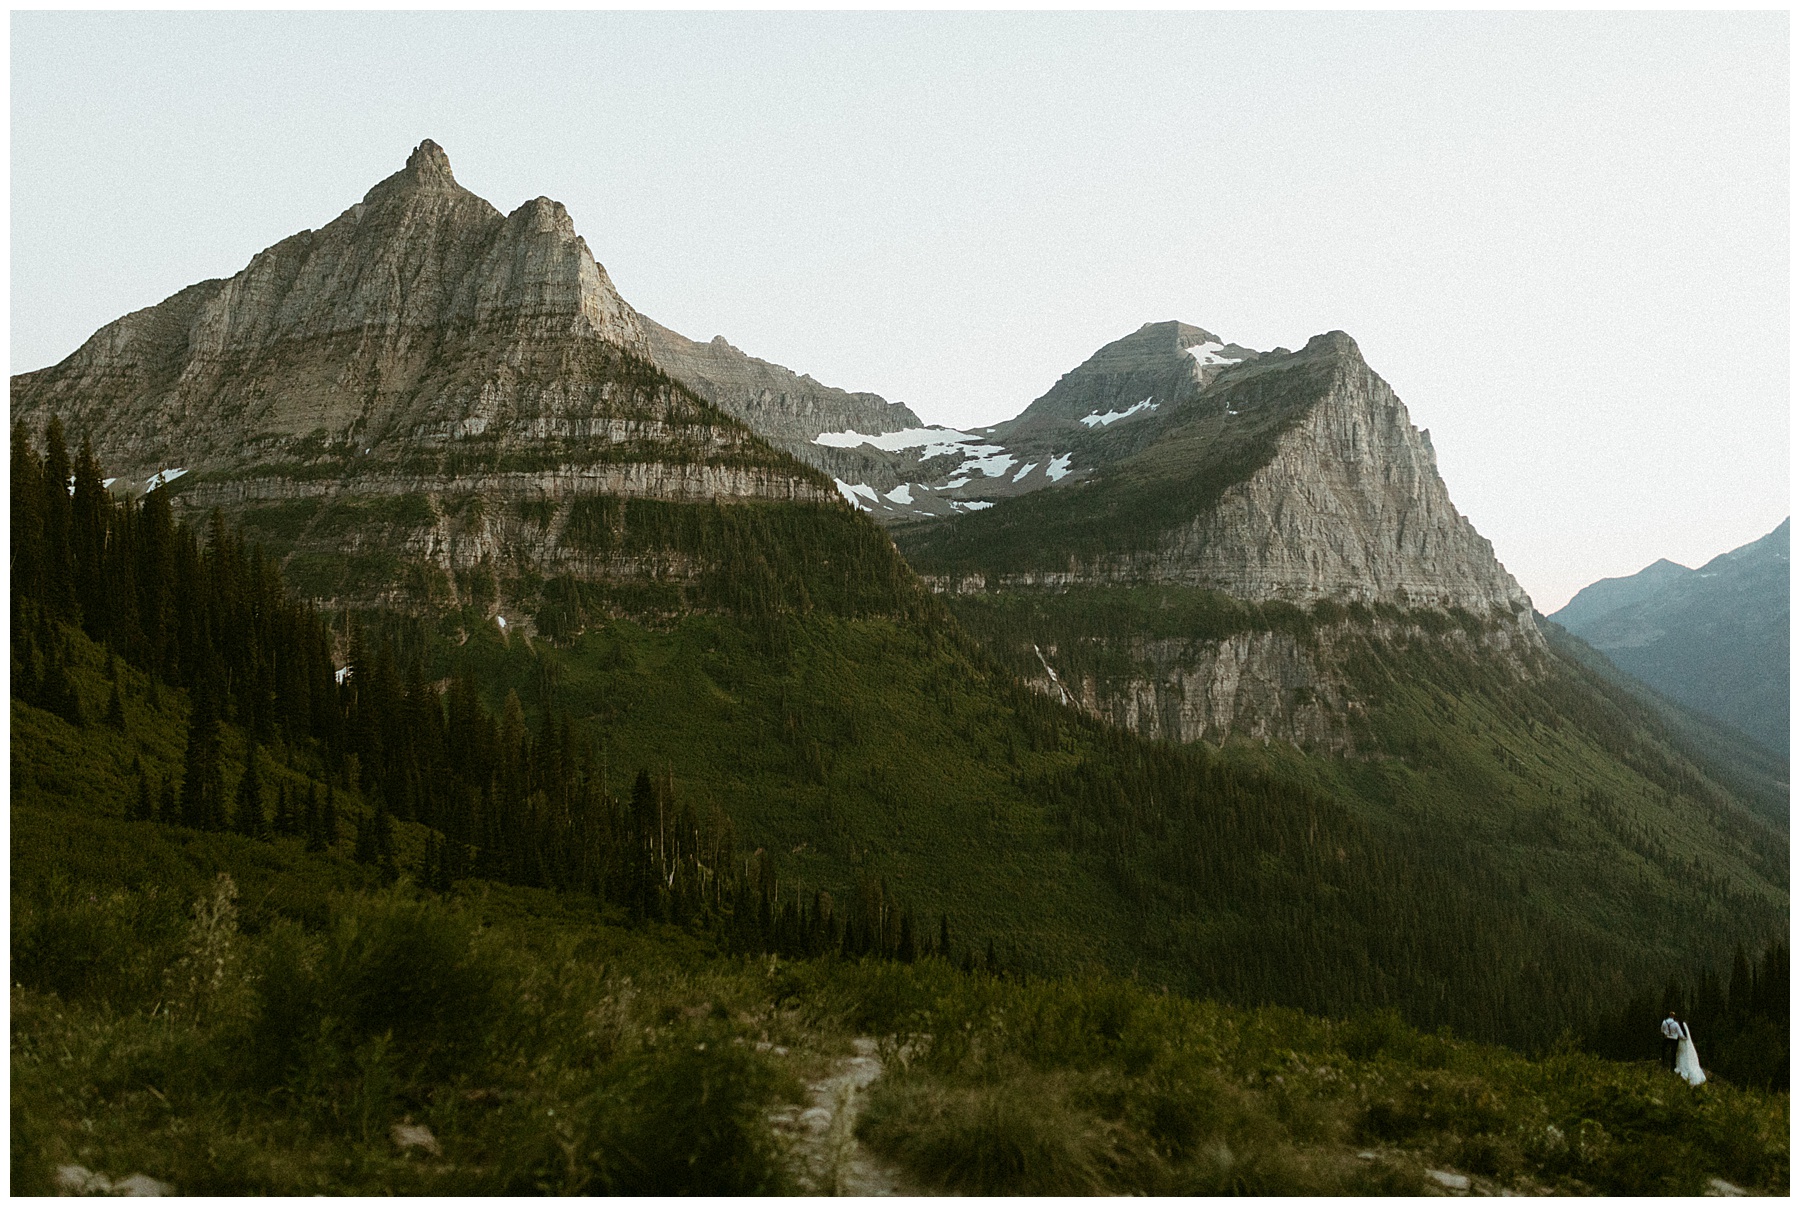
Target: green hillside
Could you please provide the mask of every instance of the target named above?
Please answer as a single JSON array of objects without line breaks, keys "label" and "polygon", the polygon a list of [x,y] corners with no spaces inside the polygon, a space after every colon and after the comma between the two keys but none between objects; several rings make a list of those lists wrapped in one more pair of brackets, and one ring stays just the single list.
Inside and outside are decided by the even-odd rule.
[{"label": "green hillside", "polygon": [[[1246,1011],[1172,997],[1112,977],[1046,984],[963,972],[932,956],[912,964],[722,959],[673,930],[624,930],[538,890],[479,889],[446,904],[396,891],[335,893],[318,919],[249,910],[257,895],[232,880],[201,885],[193,918],[183,897],[84,881],[82,897],[15,901],[15,933],[42,952],[86,957],[83,983],[51,986],[28,970],[12,991],[12,1191],[45,1194],[59,1166],[144,1175],[191,1194],[771,1193],[795,1188],[798,1164],[764,1120],[863,1035],[885,1036],[889,1072],[869,1093],[860,1130],[865,1144],[921,1187],[994,1193],[1416,1193],[1432,1185],[1427,1169],[1458,1171],[1485,1190],[1696,1194],[1718,1177],[1755,1192],[1780,1193],[1787,1183],[1787,1100],[1714,1083],[1692,1092],[1656,1069],[1563,1052],[1542,1060],[1409,1029],[1386,1015],[1337,1024],[1281,1010]],[[221,846],[219,862],[250,882],[268,857],[236,837]],[[331,875],[292,847],[278,853],[288,876]],[[427,1130],[432,1149],[397,1149],[393,1125]],[[132,845],[146,836],[121,822],[106,845]],[[378,992],[402,983],[417,996]]]},{"label": "green hillside", "polygon": [[[78,726],[15,700],[12,919],[12,1191],[48,1194],[59,1167],[150,1177],[188,1194],[767,1193],[798,1189],[806,1164],[767,1120],[843,1059],[854,1036],[877,1036],[886,1074],[867,1093],[858,1130],[865,1148],[918,1188],[984,1193],[1416,1193],[1460,1176],[1484,1192],[1693,1194],[1717,1177],[1753,1192],[1780,1193],[1787,1184],[1788,1099],[1714,1081],[1691,1091],[1648,1062],[1615,1063],[1562,1048],[1539,1059],[1408,1027],[1388,1013],[1342,1021],[1195,1001],[1106,973],[1053,981],[959,969],[926,944],[914,961],[730,956],[694,928],[641,923],[588,895],[464,880],[450,894],[425,893],[348,857],[351,841],[314,853],[300,836],[202,832],[118,815],[132,758],[159,772],[179,759],[184,706],[174,690],[151,702],[148,681],[118,667],[126,721]],[[70,678],[82,700],[106,682],[105,662],[77,636]],[[401,862],[419,854],[419,827],[400,824]],[[429,1135],[429,1148],[396,1145],[396,1125]],[[275,766],[270,779],[299,786],[291,768]]]}]

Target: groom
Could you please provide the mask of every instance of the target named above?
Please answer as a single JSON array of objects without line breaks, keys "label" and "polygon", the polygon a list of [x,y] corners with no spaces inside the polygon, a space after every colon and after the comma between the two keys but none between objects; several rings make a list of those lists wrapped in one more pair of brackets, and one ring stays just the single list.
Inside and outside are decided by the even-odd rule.
[{"label": "groom", "polygon": [[1674,1071],[1676,1064],[1678,1047],[1682,1033],[1681,1026],[1672,1010],[1661,1025],[1663,1063],[1667,1069]]}]

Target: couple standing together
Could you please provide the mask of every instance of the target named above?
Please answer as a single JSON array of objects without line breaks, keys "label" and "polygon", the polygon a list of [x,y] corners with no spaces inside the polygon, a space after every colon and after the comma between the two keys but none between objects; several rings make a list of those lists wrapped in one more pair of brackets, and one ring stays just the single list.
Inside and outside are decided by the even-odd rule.
[{"label": "couple standing together", "polygon": [[1699,1064],[1696,1050],[1688,1027],[1671,1012],[1661,1025],[1661,1033],[1663,1037],[1663,1057],[1665,1065],[1694,1087],[1701,1084],[1707,1079]]}]

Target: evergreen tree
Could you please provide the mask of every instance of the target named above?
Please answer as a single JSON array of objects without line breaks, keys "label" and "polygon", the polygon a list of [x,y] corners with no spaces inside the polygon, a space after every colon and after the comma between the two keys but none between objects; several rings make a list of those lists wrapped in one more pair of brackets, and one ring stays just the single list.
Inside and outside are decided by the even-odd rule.
[{"label": "evergreen tree", "polygon": [[900,921],[900,929],[897,956],[900,962],[909,964],[915,962],[918,956],[915,940],[913,919],[910,910],[902,913]]},{"label": "evergreen tree", "polygon": [[285,782],[280,785],[277,796],[274,823],[274,832],[283,836],[293,836],[301,833],[301,824],[289,786]]},{"label": "evergreen tree", "polygon": [[190,721],[181,792],[181,823],[193,829],[208,830],[223,828],[223,791],[220,751],[219,723],[213,693],[202,688],[197,694]]},{"label": "evergreen tree", "polygon": [[253,738],[247,746],[245,771],[239,783],[232,829],[248,837],[266,838],[267,826],[263,803],[257,746]]},{"label": "evergreen tree", "polygon": [[147,776],[139,761],[133,759],[137,782],[137,790],[131,807],[127,815],[129,820],[152,821],[155,817],[155,808]]},{"label": "evergreen tree", "polygon": [[391,882],[399,877],[395,847],[393,820],[383,800],[378,798],[377,809],[373,821],[375,860],[384,880]]},{"label": "evergreen tree", "polygon": [[164,824],[177,825],[183,823],[175,787],[173,781],[165,778],[161,782],[157,820]]},{"label": "evergreen tree", "polygon": [[321,809],[321,839],[326,849],[335,847],[340,837],[338,811],[334,788],[328,783]]},{"label": "evergreen tree", "polygon": [[68,653],[66,641],[56,641],[49,644],[50,656],[45,671],[39,701],[43,708],[78,728],[84,725],[85,721],[78,693],[67,669]]},{"label": "evergreen tree", "polygon": [[78,621],[70,563],[71,483],[72,473],[61,419],[53,416],[46,425],[44,470],[39,480],[43,541],[40,585],[41,597],[51,616],[70,622]]},{"label": "evergreen tree", "polygon": [[123,733],[126,723],[122,699],[118,684],[116,680],[112,684],[106,719],[109,726]]},{"label": "evergreen tree", "polygon": [[326,850],[327,846],[324,835],[323,817],[316,786],[309,781],[304,815],[305,851],[316,853]]},{"label": "evergreen tree", "polygon": [[357,833],[352,856],[355,862],[366,865],[374,864],[379,856],[379,844],[377,836],[377,827],[379,820],[385,820],[386,813],[378,806],[367,810],[357,827]]}]

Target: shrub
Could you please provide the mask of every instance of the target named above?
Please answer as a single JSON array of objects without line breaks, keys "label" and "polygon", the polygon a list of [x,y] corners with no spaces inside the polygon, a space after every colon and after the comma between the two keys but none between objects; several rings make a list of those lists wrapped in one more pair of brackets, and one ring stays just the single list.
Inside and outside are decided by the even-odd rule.
[{"label": "shrub", "polygon": [[154,895],[115,890],[104,893],[77,890],[59,878],[50,884],[38,902],[15,902],[12,930],[12,975],[16,984],[56,995],[68,1003],[109,1004],[116,1009],[155,1004],[161,974],[177,948],[180,922],[172,903]]},{"label": "shrub", "polygon": [[403,1079],[435,1082],[465,1071],[502,1012],[502,972],[497,959],[480,946],[475,925],[456,911],[434,902],[409,900],[397,891],[358,898],[353,908],[340,913],[320,950],[295,927],[275,927],[263,947],[257,982],[258,1007],[254,1033],[264,1077],[285,1075],[322,1043],[337,1057],[368,1061],[373,1040]]},{"label": "shrub", "polygon": [[1034,1075],[981,1085],[956,1087],[918,1077],[879,1082],[858,1127],[858,1136],[898,1159],[930,1185],[956,1194],[1095,1194],[1108,1192],[1115,1177],[1137,1182],[1150,1159],[1134,1150],[1121,1130],[1070,1104],[1065,1087],[1055,1078]]},{"label": "shrub", "polygon": [[605,1087],[587,1103],[578,1141],[589,1171],[579,1192],[634,1195],[769,1195],[793,1190],[765,1115],[771,1103],[794,1089],[767,1060],[743,1046],[732,1044],[726,1028],[712,1024],[664,1036],[657,1044],[619,1060],[609,1069]]}]

